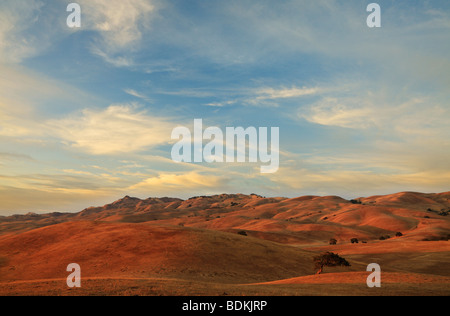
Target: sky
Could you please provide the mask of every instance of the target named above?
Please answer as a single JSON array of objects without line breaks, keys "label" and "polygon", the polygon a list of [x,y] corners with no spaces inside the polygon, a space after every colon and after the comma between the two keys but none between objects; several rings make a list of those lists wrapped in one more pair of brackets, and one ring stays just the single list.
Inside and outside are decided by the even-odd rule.
[{"label": "sky", "polygon": [[[103,205],[127,195],[143,198],[168,196],[181,198],[226,193],[254,193],[266,196],[336,195],[351,198],[408,191],[443,192],[450,190],[450,1],[377,1],[381,9],[381,28],[368,28],[366,6],[373,1],[295,0],[190,0],[78,0],[81,10],[81,28],[71,28],[66,24],[68,0],[0,0],[0,215],[53,212],[76,212],[90,206]],[[173,129],[179,126],[193,127],[194,119],[202,119],[204,127],[280,127],[279,168],[275,173],[261,174],[260,163],[175,163],[171,157]]]}]

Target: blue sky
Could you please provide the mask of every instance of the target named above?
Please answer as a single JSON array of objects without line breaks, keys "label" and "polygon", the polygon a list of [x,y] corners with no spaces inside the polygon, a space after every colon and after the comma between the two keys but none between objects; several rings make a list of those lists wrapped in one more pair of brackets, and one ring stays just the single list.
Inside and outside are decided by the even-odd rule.
[{"label": "blue sky", "polygon": [[[82,28],[70,29],[66,24],[68,0],[3,0],[0,4],[0,165],[0,215],[25,212],[76,211],[92,205],[101,205],[126,195],[142,197],[159,196],[187,197],[207,194],[230,193],[256,193],[268,196],[339,195],[348,198],[405,191],[440,192],[449,191],[450,175],[450,59],[450,3],[446,1],[380,1],[382,27],[374,29],[366,26],[368,1],[242,1],[79,0],[82,11]],[[180,125],[191,127],[195,118],[202,118],[205,126],[280,127],[280,168],[276,174],[259,174],[260,164],[176,164],[171,159],[171,130]]]}]

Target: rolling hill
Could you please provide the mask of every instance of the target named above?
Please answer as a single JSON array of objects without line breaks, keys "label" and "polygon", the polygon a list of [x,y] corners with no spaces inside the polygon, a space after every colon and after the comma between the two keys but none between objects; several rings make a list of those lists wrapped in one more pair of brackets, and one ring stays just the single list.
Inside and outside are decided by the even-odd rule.
[{"label": "rolling hill", "polygon": [[[450,261],[450,245],[448,241],[450,233],[450,192],[435,194],[404,192],[395,194],[347,200],[336,196],[307,196],[296,198],[267,198],[256,195],[228,194],[196,197],[186,200],[171,198],[150,198],[144,200],[127,196],[110,204],[99,207],[91,207],[77,213],[26,214],[0,218],[0,294],[48,294],[66,295],[65,280],[68,274],[65,269],[69,263],[78,263],[82,268],[82,278],[88,285],[78,294],[128,294],[149,295],[182,294],[217,295],[221,293],[278,295],[298,293],[299,289],[320,293],[318,285],[332,284],[336,293],[367,293],[363,283],[366,265],[373,262],[381,263],[391,290],[384,293],[417,294],[426,287],[428,293],[449,295]],[[313,257],[325,251],[331,251],[345,256],[351,264],[350,268],[325,269],[325,276],[314,276]],[[330,245],[330,238],[336,239],[337,245]],[[354,283],[360,284],[355,292]],[[157,288],[148,284],[161,284]],[[358,243],[350,242],[356,238]]]}]

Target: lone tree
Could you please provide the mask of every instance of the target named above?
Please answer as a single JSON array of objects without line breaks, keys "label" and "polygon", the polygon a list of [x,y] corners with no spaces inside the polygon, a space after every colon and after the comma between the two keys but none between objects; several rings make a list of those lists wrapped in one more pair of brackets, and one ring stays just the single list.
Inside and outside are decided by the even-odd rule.
[{"label": "lone tree", "polygon": [[314,261],[315,267],[319,271],[315,274],[320,274],[323,272],[323,268],[326,266],[330,267],[341,266],[350,266],[349,262],[345,259],[341,257],[337,254],[335,254],[331,252],[325,252],[318,256],[314,257]]}]

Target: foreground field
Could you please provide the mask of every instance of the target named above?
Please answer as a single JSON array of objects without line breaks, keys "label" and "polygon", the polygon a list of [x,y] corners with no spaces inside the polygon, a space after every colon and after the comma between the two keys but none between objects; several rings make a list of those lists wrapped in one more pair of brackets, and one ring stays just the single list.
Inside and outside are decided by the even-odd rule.
[{"label": "foreground field", "polygon": [[83,279],[81,288],[71,289],[66,286],[65,279],[47,280],[23,281],[1,283],[0,295],[19,296],[163,296],[446,296],[450,295],[450,278],[438,278],[427,276],[400,274],[383,274],[384,281],[381,288],[368,288],[362,274],[357,280],[353,279],[354,274],[348,273],[334,273],[328,275],[299,278],[264,284],[227,284],[175,279],[157,279],[107,278],[103,279],[87,278]]}]

